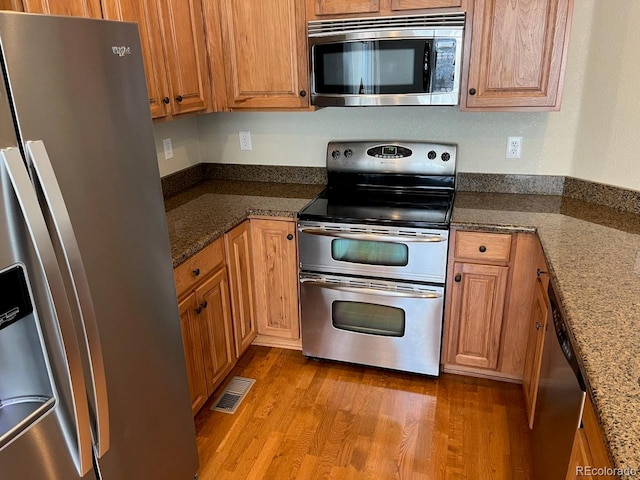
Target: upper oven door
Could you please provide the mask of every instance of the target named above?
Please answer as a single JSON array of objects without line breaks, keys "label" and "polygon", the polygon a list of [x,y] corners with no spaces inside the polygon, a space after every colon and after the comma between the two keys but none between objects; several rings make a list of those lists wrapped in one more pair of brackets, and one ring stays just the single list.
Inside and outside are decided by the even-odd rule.
[{"label": "upper oven door", "polygon": [[445,282],[448,245],[448,230],[403,228],[316,222],[299,222],[298,227],[299,256],[301,269],[307,271],[335,273],[436,283],[441,284]]}]

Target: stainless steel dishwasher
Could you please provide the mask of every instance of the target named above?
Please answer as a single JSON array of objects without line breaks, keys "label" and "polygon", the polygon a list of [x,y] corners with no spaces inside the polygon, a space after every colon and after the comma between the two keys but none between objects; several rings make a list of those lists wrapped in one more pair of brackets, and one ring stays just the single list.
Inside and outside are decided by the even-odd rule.
[{"label": "stainless steel dishwasher", "polygon": [[533,441],[534,479],[539,480],[564,480],[566,476],[575,434],[580,423],[586,395],[585,384],[568,337],[566,325],[551,283],[548,290],[553,322],[548,322],[545,335],[538,395],[533,433]]}]

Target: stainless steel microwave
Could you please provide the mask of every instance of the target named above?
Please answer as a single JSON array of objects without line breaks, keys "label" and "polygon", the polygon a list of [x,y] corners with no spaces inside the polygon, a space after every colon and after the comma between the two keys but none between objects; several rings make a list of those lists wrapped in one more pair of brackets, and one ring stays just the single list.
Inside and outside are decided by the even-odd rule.
[{"label": "stainless steel microwave", "polygon": [[458,105],[463,34],[465,17],[464,13],[310,21],[308,25],[308,37],[311,72],[311,104],[318,106],[440,105]]}]

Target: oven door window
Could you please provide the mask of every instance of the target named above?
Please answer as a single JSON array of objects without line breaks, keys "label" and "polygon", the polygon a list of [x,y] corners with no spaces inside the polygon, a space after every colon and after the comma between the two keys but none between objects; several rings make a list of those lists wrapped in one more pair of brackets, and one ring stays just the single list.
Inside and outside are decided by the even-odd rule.
[{"label": "oven door window", "polygon": [[429,92],[429,58],[430,40],[395,39],[393,40],[357,41],[315,45],[313,49],[314,75],[315,92],[319,94],[400,94]]},{"label": "oven door window", "polygon": [[331,251],[332,259],[338,261],[371,265],[376,265],[400,267],[408,265],[409,257],[409,249],[407,245],[399,243],[374,241],[343,239],[333,239],[331,245]]},{"label": "oven door window", "polygon": [[405,332],[405,311],[400,308],[363,302],[341,301],[334,301],[332,304],[332,320],[333,326],[337,329],[372,335],[392,337],[403,337]]}]

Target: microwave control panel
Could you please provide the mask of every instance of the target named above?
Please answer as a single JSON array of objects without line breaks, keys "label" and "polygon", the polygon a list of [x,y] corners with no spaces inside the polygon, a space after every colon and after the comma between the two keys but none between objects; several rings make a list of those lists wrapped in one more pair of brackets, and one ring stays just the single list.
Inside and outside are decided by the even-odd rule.
[{"label": "microwave control panel", "polygon": [[456,39],[435,39],[433,48],[434,64],[434,70],[432,81],[432,87],[431,91],[434,93],[443,92],[450,92],[454,90],[455,84],[455,68],[456,46]]}]

